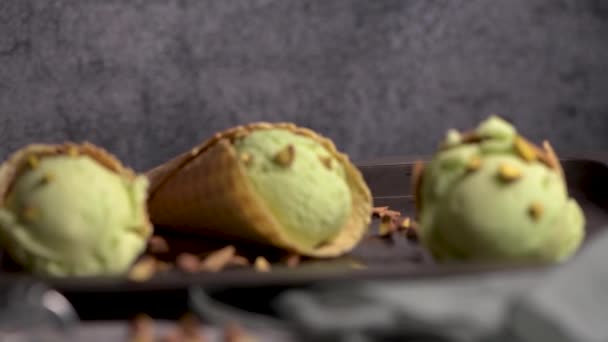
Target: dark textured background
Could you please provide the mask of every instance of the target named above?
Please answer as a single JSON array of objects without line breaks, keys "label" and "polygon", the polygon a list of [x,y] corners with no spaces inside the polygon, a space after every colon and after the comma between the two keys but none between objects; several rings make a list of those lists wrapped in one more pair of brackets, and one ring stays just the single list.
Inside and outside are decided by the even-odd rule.
[{"label": "dark textured background", "polygon": [[287,120],[316,129],[332,138],[356,160],[381,155],[430,153],[448,126],[465,128],[491,112],[497,112],[521,125],[521,130],[536,140],[550,138],[559,151],[608,150],[608,0],[462,0],[458,1],[404,0],[256,0],[178,1],[0,0],[0,157],[24,144],[35,141],[54,142],[86,139],[105,147],[139,170],[150,167],[199,142],[217,130],[255,120]]}]

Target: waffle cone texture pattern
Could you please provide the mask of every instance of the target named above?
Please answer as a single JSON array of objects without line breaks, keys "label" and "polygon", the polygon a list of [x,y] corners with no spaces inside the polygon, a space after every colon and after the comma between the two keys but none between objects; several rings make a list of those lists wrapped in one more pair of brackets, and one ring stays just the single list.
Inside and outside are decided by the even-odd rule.
[{"label": "waffle cone texture pattern", "polygon": [[[299,127],[289,123],[254,123],[248,125],[238,126],[216,134],[213,138],[165,163],[147,172],[150,183],[150,192],[148,200],[149,215],[154,224],[182,232],[236,239],[277,247],[291,252],[313,257],[335,257],[350,251],[361,239],[366,232],[371,219],[372,201],[371,193],[358,169],[351,163],[346,155],[338,151],[332,141],[308,129]],[[252,186],[232,144],[236,139],[246,136],[255,130],[282,129],[311,139],[323,146],[345,169],[345,180],[351,192],[351,208],[350,215],[336,236],[317,246],[306,247],[289,238],[281,225]]]}]

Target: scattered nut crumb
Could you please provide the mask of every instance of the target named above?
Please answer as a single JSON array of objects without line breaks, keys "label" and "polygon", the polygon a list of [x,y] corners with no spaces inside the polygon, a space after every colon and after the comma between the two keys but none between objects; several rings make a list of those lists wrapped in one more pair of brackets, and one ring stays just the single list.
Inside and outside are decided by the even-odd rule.
[{"label": "scattered nut crumb", "polygon": [[377,207],[373,208],[372,212],[373,216],[380,217],[381,221],[378,231],[378,235],[381,237],[391,237],[391,234],[401,228],[399,225],[401,216],[400,211],[390,210],[388,206],[384,207]]},{"label": "scattered nut crumb", "polygon": [[376,217],[381,217],[387,211],[389,207],[387,206],[383,206],[385,207],[374,207],[372,210],[372,215]]},{"label": "scattered nut crumb", "polygon": [[394,225],[393,218],[387,215],[382,217],[381,222],[379,228],[379,233],[378,233],[381,237],[385,237],[390,235],[394,230]]},{"label": "scattered nut crumb", "polygon": [[191,336],[187,335],[184,331],[179,328],[172,328],[167,334],[163,336],[162,341],[165,342],[204,342],[208,341],[203,334],[199,333],[199,334],[195,336]]},{"label": "scattered nut crumb", "polygon": [[185,272],[192,273],[198,271],[200,262],[200,259],[196,256],[192,254],[188,253],[182,253],[180,254],[179,254],[176,260],[176,264],[178,268]]},{"label": "scattered nut crumb", "polygon": [[162,337],[162,341],[165,342],[181,342],[184,340],[184,336],[179,328],[173,328],[166,334]]},{"label": "scattered nut crumb", "polygon": [[522,177],[522,171],[518,168],[514,166],[504,163],[500,165],[499,170],[499,174],[502,180],[507,181],[514,181]]},{"label": "scattered nut crumb", "polygon": [[405,232],[406,236],[407,239],[411,241],[418,241],[419,238],[418,233],[418,223],[414,221],[411,221],[410,226]]},{"label": "scattered nut crumb", "polygon": [[138,314],[130,323],[129,342],[155,342],[154,322],[152,318],[145,314]]},{"label": "scattered nut crumb", "polygon": [[409,217],[405,217],[402,221],[400,227],[400,228],[405,229],[409,229],[411,226],[411,219]]},{"label": "scattered nut crumb", "polygon": [[301,261],[301,259],[300,255],[296,254],[290,254],[286,259],[286,263],[289,268],[293,268],[299,265]]},{"label": "scattered nut crumb", "polygon": [[383,216],[388,216],[394,219],[398,219],[401,215],[402,214],[398,211],[390,210],[386,210]]},{"label": "scattered nut crumb", "polygon": [[378,236],[382,238],[391,238],[396,231],[404,231],[408,240],[417,240],[416,226],[416,222],[409,217],[402,217],[399,211],[390,210],[389,207],[377,207],[373,209],[373,214],[381,217],[381,222],[378,228]]},{"label": "scattered nut crumb", "polygon": [[530,205],[529,209],[529,213],[532,218],[536,221],[540,220],[544,212],[544,206],[539,202],[535,202]]},{"label": "scattered nut crumb", "polygon": [[359,262],[355,261],[354,261],[350,263],[350,267],[353,269],[367,269],[367,266]]},{"label": "scattered nut crumb", "polygon": [[235,247],[231,245],[225,247],[215,251],[207,256],[200,264],[199,269],[203,271],[216,272],[221,270],[234,258],[236,251]]},{"label": "scattered nut crumb", "polygon": [[191,313],[187,313],[181,317],[179,321],[179,325],[182,331],[186,338],[190,341],[196,339],[200,340],[201,336],[200,327],[200,322],[197,316]]},{"label": "scattered nut crumb", "polygon": [[[162,336],[160,340],[166,342],[203,342],[207,341],[201,329],[200,323],[197,317],[190,313],[186,313],[169,331]],[[145,314],[140,314],[133,320],[131,322],[129,329],[129,342],[153,342],[158,341],[154,332],[154,320]]]},{"label": "scattered nut crumb", "polygon": [[271,266],[267,259],[262,256],[258,256],[255,260],[254,265],[255,270],[258,272],[270,272],[271,270]]},{"label": "scattered nut crumb", "polygon": [[136,263],[131,269],[128,275],[129,279],[136,282],[143,282],[149,280],[155,274],[156,268],[156,259],[150,256],[146,256]]},{"label": "scattered nut crumb", "polygon": [[291,165],[295,157],[295,149],[294,145],[289,144],[289,145],[277,153],[275,157],[275,162],[282,166],[287,167]]},{"label": "scattered nut crumb", "polygon": [[234,255],[230,260],[228,264],[230,265],[237,266],[246,266],[250,265],[250,264],[249,260],[246,257],[238,255]]},{"label": "scattered nut crumb", "polygon": [[148,245],[148,250],[150,253],[157,254],[164,254],[169,252],[170,250],[169,246],[167,242],[163,237],[157,235],[153,235],[149,240]]},{"label": "scattered nut crumb", "polygon": [[162,261],[157,261],[157,271],[161,272],[165,272],[169,270],[173,267],[171,263]]},{"label": "scattered nut crumb", "polygon": [[224,326],[223,333],[223,342],[255,342],[255,339],[246,332],[243,328],[238,325],[234,323],[231,323]]}]

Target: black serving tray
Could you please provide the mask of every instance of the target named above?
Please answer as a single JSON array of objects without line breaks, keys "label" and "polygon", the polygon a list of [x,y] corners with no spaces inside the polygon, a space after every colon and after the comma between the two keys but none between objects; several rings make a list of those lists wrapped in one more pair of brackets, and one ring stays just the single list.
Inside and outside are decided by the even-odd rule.
[{"label": "black serving tray", "polygon": [[[533,269],[546,266],[525,264],[509,265],[497,264],[435,265],[416,242],[409,241],[404,235],[397,235],[391,240],[367,237],[348,255],[337,259],[306,262],[295,268],[277,266],[269,273],[258,273],[251,269],[236,269],[213,273],[187,274],[177,271],[163,273],[143,283],[135,283],[119,278],[83,278],[39,279],[67,296],[83,319],[121,319],[143,311],[158,317],[173,318],[181,314],[188,304],[188,289],[195,287],[202,288],[225,301],[237,303],[243,302],[241,297],[246,296],[251,307],[263,311],[270,298],[286,288],[303,287],[330,281],[346,281],[399,278],[405,281],[425,277],[441,277],[474,273]],[[567,158],[562,160],[570,194],[578,200],[586,215],[587,221],[587,243],[595,237],[599,231],[608,226],[608,168],[602,159]],[[413,199],[411,193],[411,176],[414,158],[387,158],[358,164],[374,196],[374,206],[387,206],[413,218]],[[0,277],[0,282],[11,282],[16,280],[31,279],[30,275],[6,273]],[[192,243],[197,241],[187,236],[171,235],[167,238],[176,242]],[[378,220],[374,220],[370,234],[378,227]]]}]

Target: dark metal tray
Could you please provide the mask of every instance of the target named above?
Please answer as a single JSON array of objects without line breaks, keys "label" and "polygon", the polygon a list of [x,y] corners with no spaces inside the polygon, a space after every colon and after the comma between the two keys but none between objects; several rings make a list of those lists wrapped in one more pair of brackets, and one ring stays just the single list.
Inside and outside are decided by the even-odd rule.
[{"label": "dark metal tray", "polygon": [[[256,299],[246,295],[251,305],[260,308],[262,302],[268,302],[268,297],[285,288],[302,287],[329,281],[348,281],[385,278],[413,279],[423,277],[440,277],[468,273],[504,271],[543,267],[542,265],[457,265],[443,266],[433,264],[417,243],[407,240],[404,235],[396,235],[393,239],[365,238],[352,253],[342,258],[304,263],[295,268],[275,267],[271,273],[258,273],[251,269],[228,270],[217,273],[184,274],[178,271],[161,274],[146,282],[135,283],[119,278],[43,279],[46,283],[63,293],[73,304],[83,318],[95,318],[113,319],[125,317],[140,311],[151,312],[157,316],[170,318],[180,314],[186,305],[189,287],[200,286],[227,301],[239,301],[242,295],[256,289]],[[587,217],[587,242],[591,239],[608,224],[608,167],[602,162],[589,159],[563,159],[562,162],[571,195],[578,200]],[[390,158],[379,161],[358,164],[373,193],[375,206],[387,206],[408,216],[413,214],[413,201],[410,182],[413,160],[404,158]],[[3,274],[0,282],[32,278],[26,275]],[[176,241],[193,242],[191,238],[177,235],[170,238]],[[374,220],[372,232],[378,227],[378,220]],[[235,295],[234,289],[240,289],[239,295]],[[365,267],[353,267],[354,263]]]}]

